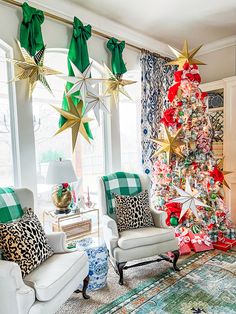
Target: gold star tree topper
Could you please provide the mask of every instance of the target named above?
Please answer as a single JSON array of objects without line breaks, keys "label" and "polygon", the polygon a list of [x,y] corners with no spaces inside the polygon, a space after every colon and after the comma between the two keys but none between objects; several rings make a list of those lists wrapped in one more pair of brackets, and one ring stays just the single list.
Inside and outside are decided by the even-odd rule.
[{"label": "gold star tree topper", "polygon": [[45,47],[38,51],[32,58],[26,50],[26,49],[22,48],[19,42],[17,41],[19,49],[20,49],[23,60],[7,59],[8,61],[13,63],[15,67],[15,76],[12,81],[18,81],[28,79],[29,83],[29,96],[31,96],[36,85],[37,81],[41,82],[47,89],[50,93],[52,93],[51,89],[45,77],[44,76],[62,74],[58,71],[43,65],[44,59]]},{"label": "gold star tree topper", "polygon": [[178,65],[180,70],[181,69],[182,69],[185,63],[187,62],[191,65],[195,64],[198,65],[204,65],[206,64],[199,60],[194,58],[194,57],[198,51],[199,51],[202,46],[201,44],[199,47],[192,49],[194,50],[189,51],[188,47],[188,43],[186,39],[184,42],[184,44],[182,50],[182,51],[176,49],[170,46],[169,47],[175,55],[177,58],[174,60],[167,63],[166,65]]},{"label": "gold star tree topper", "polygon": [[181,145],[182,147],[185,143],[179,139],[180,131],[181,133],[182,129],[180,129],[172,136],[171,134],[166,127],[165,125],[164,127],[164,139],[151,139],[153,142],[161,146],[152,156],[151,158],[154,158],[160,155],[161,153],[166,152],[167,160],[168,164],[169,164],[171,157],[173,153],[181,157],[183,157],[183,155],[181,151]]},{"label": "gold star tree topper", "polygon": [[118,105],[119,101],[119,94],[121,93],[131,100],[133,100],[132,99],[128,93],[124,88],[124,86],[136,83],[136,81],[129,80],[125,80],[120,77],[119,78],[112,73],[108,67],[104,64],[104,69],[105,77],[106,79],[104,83],[106,87],[106,89],[104,93],[106,95],[110,95],[112,96],[114,100],[116,105]]},{"label": "gold star tree topper", "polygon": [[90,144],[90,141],[84,125],[84,124],[93,120],[93,119],[87,117],[83,115],[83,103],[82,99],[77,105],[74,104],[72,99],[70,95],[67,95],[66,97],[68,104],[68,111],[64,110],[52,105],[51,106],[59,112],[63,117],[67,119],[67,120],[61,128],[57,131],[55,135],[56,135],[64,131],[69,128],[73,129],[72,130],[72,142],[73,152],[75,147],[77,139],[79,132]]}]

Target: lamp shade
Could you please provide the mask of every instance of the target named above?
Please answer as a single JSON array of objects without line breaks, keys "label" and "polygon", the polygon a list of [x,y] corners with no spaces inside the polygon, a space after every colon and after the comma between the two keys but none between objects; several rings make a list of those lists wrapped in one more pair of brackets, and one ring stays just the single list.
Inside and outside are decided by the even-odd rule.
[{"label": "lamp shade", "polygon": [[77,178],[71,161],[69,160],[59,160],[55,161],[51,161],[49,164],[46,179],[46,183],[48,184],[52,184],[69,183],[77,181]]}]

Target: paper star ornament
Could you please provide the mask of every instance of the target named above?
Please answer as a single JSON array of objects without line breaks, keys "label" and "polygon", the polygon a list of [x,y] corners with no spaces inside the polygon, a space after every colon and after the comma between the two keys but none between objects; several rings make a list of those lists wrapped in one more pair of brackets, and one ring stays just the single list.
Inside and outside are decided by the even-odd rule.
[{"label": "paper star ornament", "polygon": [[197,206],[206,207],[210,207],[199,200],[200,194],[200,192],[195,190],[196,191],[192,191],[189,180],[189,178],[187,178],[186,181],[185,190],[183,190],[175,186],[174,187],[180,196],[171,200],[171,202],[178,203],[182,204],[182,208],[179,219],[181,219],[189,209],[190,209],[196,218],[199,218],[197,208]]},{"label": "paper star ornament", "polygon": [[83,102],[85,103],[87,94],[89,89],[90,88],[95,84],[96,84],[103,80],[102,78],[92,78],[91,75],[91,71],[92,63],[90,63],[86,69],[82,72],[70,61],[74,74],[74,76],[62,76],[60,77],[73,84],[74,84],[71,89],[68,90],[67,95],[70,95],[78,91],[82,92],[81,93]]},{"label": "paper star ornament", "polygon": [[167,159],[168,164],[169,164],[172,154],[175,154],[181,157],[183,157],[183,155],[181,151],[181,146],[185,144],[184,142],[179,139],[180,132],[183,130],[181,128],[173,135],[169,132],[166,126],[164,126],[164,138],[162,139],[151,139],[152,141],[160,146],[161,146],[152,156],[151,158],[154,158],[158,156],[164,152],[166,153]]},{"label": "paper star ornament", "polygon": [[68,104],[68,111],[64,110],[52,105],[51,106],[58,111],[61,115],[67,119],[67,120],[63,125],[56,133],[55,135],[59,134],[60,133],[69,128],[73,129],[72,130],[72,142],[73,152],[75,147],[77,139],[79,132],[90,144],[90,141],[84,125],[84,124],[93,120],[93,119],[84,116],[83,111],[83,102],[81,101],[76,105],[74,104],[72,99],[70,95],[66,96]]},{"label": "paper star ornament", "polygon": [[[109,113],[109,111],[106,105],[106,99],[110,97],[109,95],[100,95],[99,90],[98,88],[89,88],[87,92],[86,99],[86,107],[84,113],[85,114],[87,114],[89,111],[93,110],[95,117],[99,125],[100,125],[100,111],[102,111],[106,113]],[[76,98],[80,98],[81,100],[80,96],[75,96]]]},{"label": "paper star ornament", "polygon": [[106,87],[104,95],[111,95],[113,98],[116,105],[118,105],[119,101],[119,96],[120,92],[122,94],[131,100],[133,100],[132,99],[128,93],[124,88],[127,85],[133,84],[137,82],[135,81],[129,80],[125,80],[120,77],[115,76],[108,67],[104,64],[104,69],[105,79],[104,83]]},{"label": "paper star ornament", "polygon": [[199,65],[204,65],[206,64],[199,60],[194,58],[194,57],[198,51],[199,51],[202,46],[202,45],[190,51],[188,49],[188,43],[185,39],[182,51],[180,51],[170,46],[169,47],[175,55],[177,58],[174,60],[167,63],[166,65],[178,65],[180,70],[181,69],[182,69],[184,64],[187,62],[192,65],[194,64]]},{"label": "paper star ornament", "polygon": [[227,187],[227,188],[231,190],[230,186],[229,185],[225,179],[225,176],[234,172],[230,171],[225,171],[223,170],[223,166],[224,158],[223,158],[219,160],[217,164],[217,168],[222,172],[224,176],[224,180],[223,180],[222,184]]},{"label": "paper star ornament", "polygon": [[37,82],[38,81],[42,83],[44,87],[46,87],[49,92],[52,93],[51,89],[45,77],[49,75],[56,75],[62,73],[58,71],[43,65],[44,59],[45,47],[38,51],[32,58],[26,50],[26,49],[22,48],[19,42],[17,41],[23,60],[7,59],[10,62],[14,64],[15,68],[15,76],[12,81],[17,81],[21,80],[28,79],[29,83],[29,96],[31,96],[33,92]]}]

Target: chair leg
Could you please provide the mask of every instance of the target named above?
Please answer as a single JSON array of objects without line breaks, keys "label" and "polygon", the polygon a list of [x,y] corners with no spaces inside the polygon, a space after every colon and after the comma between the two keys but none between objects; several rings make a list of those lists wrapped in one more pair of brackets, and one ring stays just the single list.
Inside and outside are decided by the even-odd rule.
[{"label": "chair leg", "polygon": [[116,263],[118,271],[120,277],[119,282],[120,285],[123,285],[123,271],[124,267],[126,264],[126,262],[118,263],[118,262]]},{"label": "chair leg", "polygon": [[173,262],[173,267],[175,271],[180,271],[180,270],[177,265],[177,262],[180,255],[179,250],[172,251],[173,255],[174,253]]},{"label": "chair leg", "polygon": [[73,292],[77,293],[81,293],[82,291],[82,295],[84,299],[89,299],[90,297],[90,296],[86,294],[86,292],[89,282],[89,275],[88,275],[84,278],[83,282],[83,286],[82,290],[78,289]]}]

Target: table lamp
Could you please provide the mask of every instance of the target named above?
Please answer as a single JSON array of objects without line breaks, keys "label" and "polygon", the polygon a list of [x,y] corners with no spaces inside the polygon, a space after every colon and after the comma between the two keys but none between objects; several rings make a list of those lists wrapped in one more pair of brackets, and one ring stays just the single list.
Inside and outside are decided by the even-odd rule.
[{"label": "table lamp", "polygon": [[52,193],[52,199],[53,203],[56,207],[56,214],[68,213],[70,212],[69,205],[71,204],[72,198],[71,187],[69,183],[77,181],[77,179],[71,160],[63,160],[60,158],[59,160],[50,162],[48,168],[46,179],[46,184],[53,184]]}]

